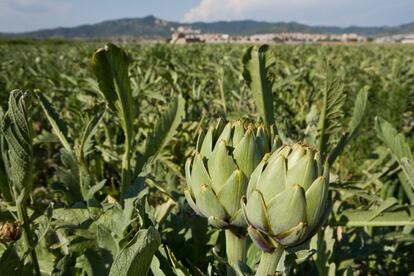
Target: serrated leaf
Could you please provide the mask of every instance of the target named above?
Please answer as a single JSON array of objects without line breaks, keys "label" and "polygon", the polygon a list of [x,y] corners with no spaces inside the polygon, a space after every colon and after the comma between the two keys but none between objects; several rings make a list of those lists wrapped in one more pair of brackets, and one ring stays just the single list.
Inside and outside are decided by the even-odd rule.
[{"label": "serrated leaf", "polygon": [[64,121],[62,120],[57,112],[53,106],[50,102],[43,94],[39,93],[35,93],[36,98],[38,99],[43,110],[48,120],[52,127],[53,131],[56,135],[65,149],[68,151],[72,151],[72,147],[70,144],[68,137],[68,130],[66,125]]},{"label": "serrated leaf", "polygon": [[400,164],[406,176],[408,181],[411,185],[411,189],[414,190],[414,166],[413,161],[405,157],[401,159],[401,163]]},{"label": "serrated leaf", "polygon": [[108,271],[107,270],[108,264],[105,263],[105,258],[104,258],[102,250],[99,250],[99,252],[89,248],[87,248],[82,256],[78,258],[77,262],[77,266],[81,266],[87,273],[88,276],[104,276],[108,275]]},{"label": "serrated leaf", "polygon": [[339,221],[336,222],[336,225],[351,226],[357,227],[370,226],[376,226],[380,227],[387,226],[397,226],[414,225],[414,206],[408,206],[406,207],[402,207],[394,211],[390,211],[384,212],[376,216],[377,212],[376,210],[372,210],[362,211],[359,210],[355,211],[344,211],[341,215],[340,213]]},{"label": "serrated leaf", "polygon": [[275,59],[267,45],[260,46],[255,46],[248,48],[243,58],[244,69],[243,76],[252,93],[253,98],[257,108],[267,128],[274,124],[274,120],[273,99],[271,82],[268,75],[269,73],[269,68],[275,64]]},{"label": "serrated leaf", "polygon": [[143,157],[141,161],[141,165],[145,164],[148,161],[153,160],[156,156],[168,143],[173,137],[178,126],[183,118],[185,114],[184,105],[185,107],[185,100],[179,95],[169,106],[165,112],[163,112],[156,122],[152,131],[146,139]]},{"label": "serrated leaf", "polygon": [[343,110],[343,106],[346,100],[346,96],[344,92],[343,87],[342,81],[338,75],[336,69],[332,63],[326,62],[326,81],[325,88],[323,92],[323,107],[321,113],[319,124],[319,131],[320,135],[319,140],[319,151],[322,157],[322,160],[324,160],[326,153],[328,149],[328,144],[330,136],[336,132],[340,126],[340,122],[344,114]]},{"label": "serrated leaf", "polygon": [[382,202],[380,206],[375,209],[373,215],[369,218],[370,221],[374,219],[380,215],[387,210],[394,206],[398,203],[398,200],[396,198],[392,197],[388,198],[386,200]]},{"label": "serrated leaf", "polygon": [[28,94],[19,90],[15,90],[11,92],[9,99],[9,106],[2,123],[2,132],[7,143],[7,151],[6,156],[10,180],[17,192],[21,192],[25,190],[26,195],[31,192],[32,178],[32,160],[33,156],[32,141],[32,128],[30,116],[28,109],[30,99]]},{"label": "serrated leaf", "polygon": [[126,247],[122,249],[115,259],[110,270],[109,276],[118,276],[141,275],[146,275],[150,266],[153,256],[158,249],[158,247],[161,243],[160,238],[158,231],[151,227],[150,228],[143,230],[138,231],[136,235]]},{"label": "serrated leaf", "polygon": [[377,133],[378,137],[387,145],[398,160],[400,160],[405,157],[412,160],[413,159],[410,147],[406,141],[405,137],[400,133],[398,133],[396,129],[388,122],[380,118],[376,118],[375,126]]},{"label": "serrated leaf", "polygon": [[349,123],[348,129],[346,131],[341,137],[333,149],[329,152],[328,159],[329,164],[332,165],[336,159],[341,153],[345,147],[356,134],[364,116],[368,99],[368,87],[364,87],[358,94],[355,102],[353,111],[351,119]]},{"label": "serrated leaf", "polygon": [[54,268],[51,274],[51,276],[71,276],[75,274],[74,261],[71,255],[65,255],[64,257],[60,259]]},{"label": "serrated leaf", "polygon": [[351,119],[349,123],[348,131],[351,135],[349,136],[353,137],[362,120],[364,116],[366,107],[367,106],[368,96],[368,88],[370,88],[366,86],[359,92],[355,101]]},{"label": "serrated leaf", "polygon": [[133,103],[131,86],[128,74],[128,71],[130,60],[126,53],[120,48],[112,44],[107,44],[104,48],[98,49],[94,54],[92,58],[92,69],[98,81],[100,89],[104,95],[108,105],[118,116],[128,139],[132,139],[132,134],[133,130],[132,125],[133,117],[135,114],[135,106]]},{"label": "serrated leaf", "polygon": [[413,158],[410,146],[406,140],[403,134],[397,132],[397,130],[388,122],[380,118],[376,118],[376,123],[375,125],[378,137],[384,142],[391,151],[397,160],[401,167],[406,177],[406,179],[410,184],[412,189],[414,189],[414,171]]},{"label": "serrated leaf", "polygon": [[90,119],[83,132],[82,138],[80,146],[80,154],[82,154],[83,158],[87,156],[89,152],[92,147],[92,143],[91,140],[93,136],[96,132],[97,128],[105,113],[105,109],[103,105],[97,105],[92,109],[93,114],[91,119]]}]

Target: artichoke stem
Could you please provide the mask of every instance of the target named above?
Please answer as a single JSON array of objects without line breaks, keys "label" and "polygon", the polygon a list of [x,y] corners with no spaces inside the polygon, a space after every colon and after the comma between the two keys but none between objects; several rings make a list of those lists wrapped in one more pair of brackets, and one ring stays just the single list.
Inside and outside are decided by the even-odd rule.
[{"label": "artichoke stem", "polygon": [[263,251],[261,257],[259,265],[255,276],[273,275],[276,271],[279,261],[284,251],[284,249],[280,244],[273,252],[269,253]]},{"label": "artichoke stem", "polygon": [[[26,252],[30,252],[33,268],[35,273],[32,275],[41,276],[39,264],[32,235],[30,224],[30,220],[26,208],[26,202],[25,204],[26,197],[23,198],[23,201],[17,200],[19,196],[17,190],[13,188],[15,199],[17,209],[17,213],[19,221],[23,223],[23,229],[24,241],[23,245]],[[22,191],[25,192],[27,191]]]},{"label": "artichoke stem", "polygon": [[238,262],[245,262],[246,258],[246,237],[239,237],[234,234],[229,230],[225,230],[226,248],[226,250],[227,260],[230,265],[227,269],[227,275],[230,276],[239,275],[234,271],[238,271],[237,266]]}]

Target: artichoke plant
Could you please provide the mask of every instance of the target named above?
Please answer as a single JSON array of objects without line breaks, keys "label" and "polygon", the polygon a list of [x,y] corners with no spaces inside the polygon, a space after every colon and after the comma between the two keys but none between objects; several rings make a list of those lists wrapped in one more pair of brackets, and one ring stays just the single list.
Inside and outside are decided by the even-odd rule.
[{"label": "artichoke plant", "polygon": [[[242,207],[248,226],[249,235],[256,245],[261,248],[264,252],[271,253],[275,251],[284,252],[282,248],[296,246],[311,238],[322,225],[327,208],[328,194],[328,181],[329,168],[323,169],[319,153],[307,145],[297,143],[292,146],[284,145],[270,155],[266,155],[251,176],[246,195],[242,200]],[[274,271],[267,271],[264,273],[274,273]],[[259,274],[261,269],[259,264]]]},{"label": "artichoke plant", "polygon": [[244,238],[246,231],[246,225],[240,205],[240,200],[246,193],[250,176],[265,154],[269,152],[275,143],[263,126],[256,127],[253,123],[240,121],[226,123],[220,119],[217,124],[210,127],[206,134],[201,133],[198,139],[195,153],[193,157],[187,160],[185,169],[188,188],[184,193],[189,204],[196,213],[207,218],[210,225],[226,230],[226,250],[229,263],[244,259]]}]

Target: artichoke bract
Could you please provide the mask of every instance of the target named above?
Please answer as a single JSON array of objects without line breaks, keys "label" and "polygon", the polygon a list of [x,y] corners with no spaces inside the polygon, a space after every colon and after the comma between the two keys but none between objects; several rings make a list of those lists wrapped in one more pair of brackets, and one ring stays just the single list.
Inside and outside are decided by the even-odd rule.
[{"label": "artichoke bract", "polygon": [[279,244],[285,247],[298,245],[311,237],[317,232],[324,220],[328,197],[329,169],[322,167],[319,153],[307,145],[297,143],[292,146],[285,145],[276,150],[273,154],[265,156],[252,174],[249,182],[246,196],[242,199],[241,203],[244,215],[248,224],[248,232],[252,240],[265,252],[272,252]]},{"label": "artichoke bract", "polygon": [[236,233],[246,231],[246,225],[240,205],[240,200],[246,193],[249,179],[252,172],[262,160],[263,156],[271,150],[273,143],[263,126],[256,127],[253,123],[240,121],[226,123],[220,119],[217,124],[210,127],[207,133],[201,133],[198,138],[196,150],[192,158],[187,159],[185,169],[188,188],[185,192],[186,199],[194,211],[201,216],[207,217],[210,225],[224,229],[229,229]]}]

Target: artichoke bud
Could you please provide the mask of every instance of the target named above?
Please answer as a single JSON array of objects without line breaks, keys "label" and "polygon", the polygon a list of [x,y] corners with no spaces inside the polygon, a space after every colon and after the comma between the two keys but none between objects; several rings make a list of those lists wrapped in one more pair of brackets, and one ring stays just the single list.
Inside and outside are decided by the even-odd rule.
[{"label": "artichoke bud", "polygon": [[[322,169],[319,153],[305,144],[297,143],[291,146],[283,145],[261,161],[251,175],[247,190],[247,196],[242,199],[241,203],[246,221],[249,226],[249,234],[256,244],[265,251],[272,247],[268,241],[285,246],[295,246],[307,240],[316,232],[323,220],[324,211],[327,206],[328,194],[328,181],[327,177],[329,168]],[[263,246],[265,240],[267,244]]]},{"label": "artichoke bud", "polygon": [[248,184],[251,176],[256,167],[261,163],[265,154],[270,150],[272,140],[262,126],[256,127],[253,123],[240,121],[226,123],[223,119],[216,124],[211,126],[205,134],[201,132],[198,139],[195,154],[186,163],[185,169],[187,188],[185,195],[190,207],[198,214],[206,217],[211,225],[219,228],[230,229],[238,234],[246,231],[246,224],[239,200],[246,195]]}]

